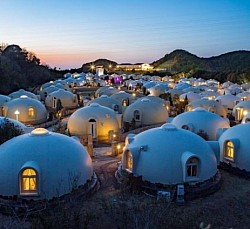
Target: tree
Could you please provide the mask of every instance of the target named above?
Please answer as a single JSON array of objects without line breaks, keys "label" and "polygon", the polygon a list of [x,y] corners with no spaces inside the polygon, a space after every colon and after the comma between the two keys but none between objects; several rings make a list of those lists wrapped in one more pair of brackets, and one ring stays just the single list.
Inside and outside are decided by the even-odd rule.
[{"label": "tree", "polygon": [[6,118],[5,117],[3,121],[0,125],[0,144],[2,144],[12,138],[18,136],[22,134],[24,134],[24,132],[21,128],[17,126],[12,122],[10,121]]}]

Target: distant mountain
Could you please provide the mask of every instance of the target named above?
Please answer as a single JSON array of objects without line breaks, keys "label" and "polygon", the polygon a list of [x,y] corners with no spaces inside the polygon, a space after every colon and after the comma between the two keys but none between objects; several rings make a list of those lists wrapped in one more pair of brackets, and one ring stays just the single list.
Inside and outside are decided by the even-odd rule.
[{"label": "distant mountain", "polygon": [[199,77],[205,79],[209,79],[213,78],[221,82],[230,81],[236,83],[246,83],[250,82],[250,51],[237,51],[226,53],[221,55],[208,58],[201,58],[184,50],[176,50],[168,54],[167,54],[162,58],[152,63],[155,70],[164,70],[172,74],[175,74],[181,72],[187,73],[189,77]]},{"label": "distant mountain", "polygon": [[250,67],[250,51],[236,51],[208,58],[201,58],[184,50],[176,50],[168,54],[167,54],[162,58],[152,63],[155,69],[165,69],[172,72],[185,72],[201,70],[202,71],[217,72],[240,71],[244,70]]}]

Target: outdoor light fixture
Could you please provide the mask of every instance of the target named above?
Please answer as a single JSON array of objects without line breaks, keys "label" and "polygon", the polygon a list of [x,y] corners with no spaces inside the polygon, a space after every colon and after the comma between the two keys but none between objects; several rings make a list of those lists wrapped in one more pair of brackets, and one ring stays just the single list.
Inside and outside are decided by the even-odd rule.
[{"label": "outdoor light fixture", "polygon": [[18,117],[20,113],[19,110],[17,110],[13,113],[16,115],[16,119],[18,122]]}]

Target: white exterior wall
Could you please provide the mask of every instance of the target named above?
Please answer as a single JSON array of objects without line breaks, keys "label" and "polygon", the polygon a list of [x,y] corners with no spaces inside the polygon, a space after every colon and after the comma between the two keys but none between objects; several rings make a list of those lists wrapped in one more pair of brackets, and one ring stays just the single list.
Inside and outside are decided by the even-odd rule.
[{"label": "white exterior wall", "polygon": [[75,178],[77,186],[85,184],[88,179],[91,179],[93,172],[92,163],[88,153],[80,143],[73,139],[64,135],[53,133],[42,135],[25,134],[14,138],[6,142],[0,146],[0,181],[1,185],[0,194],[8,196],[19,195],[19,187],[18,176],[20,171],[25,165],[30,166],[35,165],[35,169],[38,169],[39,192],[39,196],[31,198],[38,199],[49,199],[60,196],[69,192],[72,190],[73,179]]}]

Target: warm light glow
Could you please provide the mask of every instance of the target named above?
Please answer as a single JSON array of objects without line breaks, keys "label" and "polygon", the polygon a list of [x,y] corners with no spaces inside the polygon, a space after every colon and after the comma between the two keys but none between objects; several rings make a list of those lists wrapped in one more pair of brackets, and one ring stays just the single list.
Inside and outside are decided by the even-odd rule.
[{"label": "warm light glow", "polygon": [[243,110],[243,116],[246,116],[248,113],[249,112],[245,110],[244,112]]},{"label": "warm light glow", "polygon": [[126,154],[126,169],[130,171],[132,171],[133,167],[133,160],[132,153],[129,151],[127,151]]},{"label": "warm light glow", "polygon": [[234,159],[234,145],[231,141],[227,141],[226,143],[225,150],[225,156],[230,159]]},{"label": "warm light glow", "polygon": [[44,135],[49,134],[49,131],[47,129],[43,128],[38,128],[34,129],[31,133],[33,135]]},{"label": "warm light glow", "polygon": [[16,110],[14,113],[15,115],[19,115],[20,114],[19,110]]},{"label": "warm light glow", "polygon": [[34,117],[35,115],[35,111],[33,107],[30,107],[28,110],[28,116],[30,117]]},{"label": "warm light glow", "polygon": [[35,170],[31,169],[26,169],[22,172],[21,183],[21,192],[26,193],[32,192],[33,194],[36,190],[37,192],[37,175]]},{"label": "warm light glow", "polygon": [[132,96],[135,97],[136,95],[136,93],[132,93]]},{"label": "warm light glow", "polygon": [[119,143],[117,146],[118,151],[121,147],[121,145]]},{"label": "warm light glow", "polygon": [[19,117],[18,117],[20,113],[19,110],[17,110],[13,113],[17,116],[16,117],[17,122],[19,119]]},{"label": "warm light glow", "polygon": [[93,65],[91,65],[91,70],[94,70],[95,66]]}]

